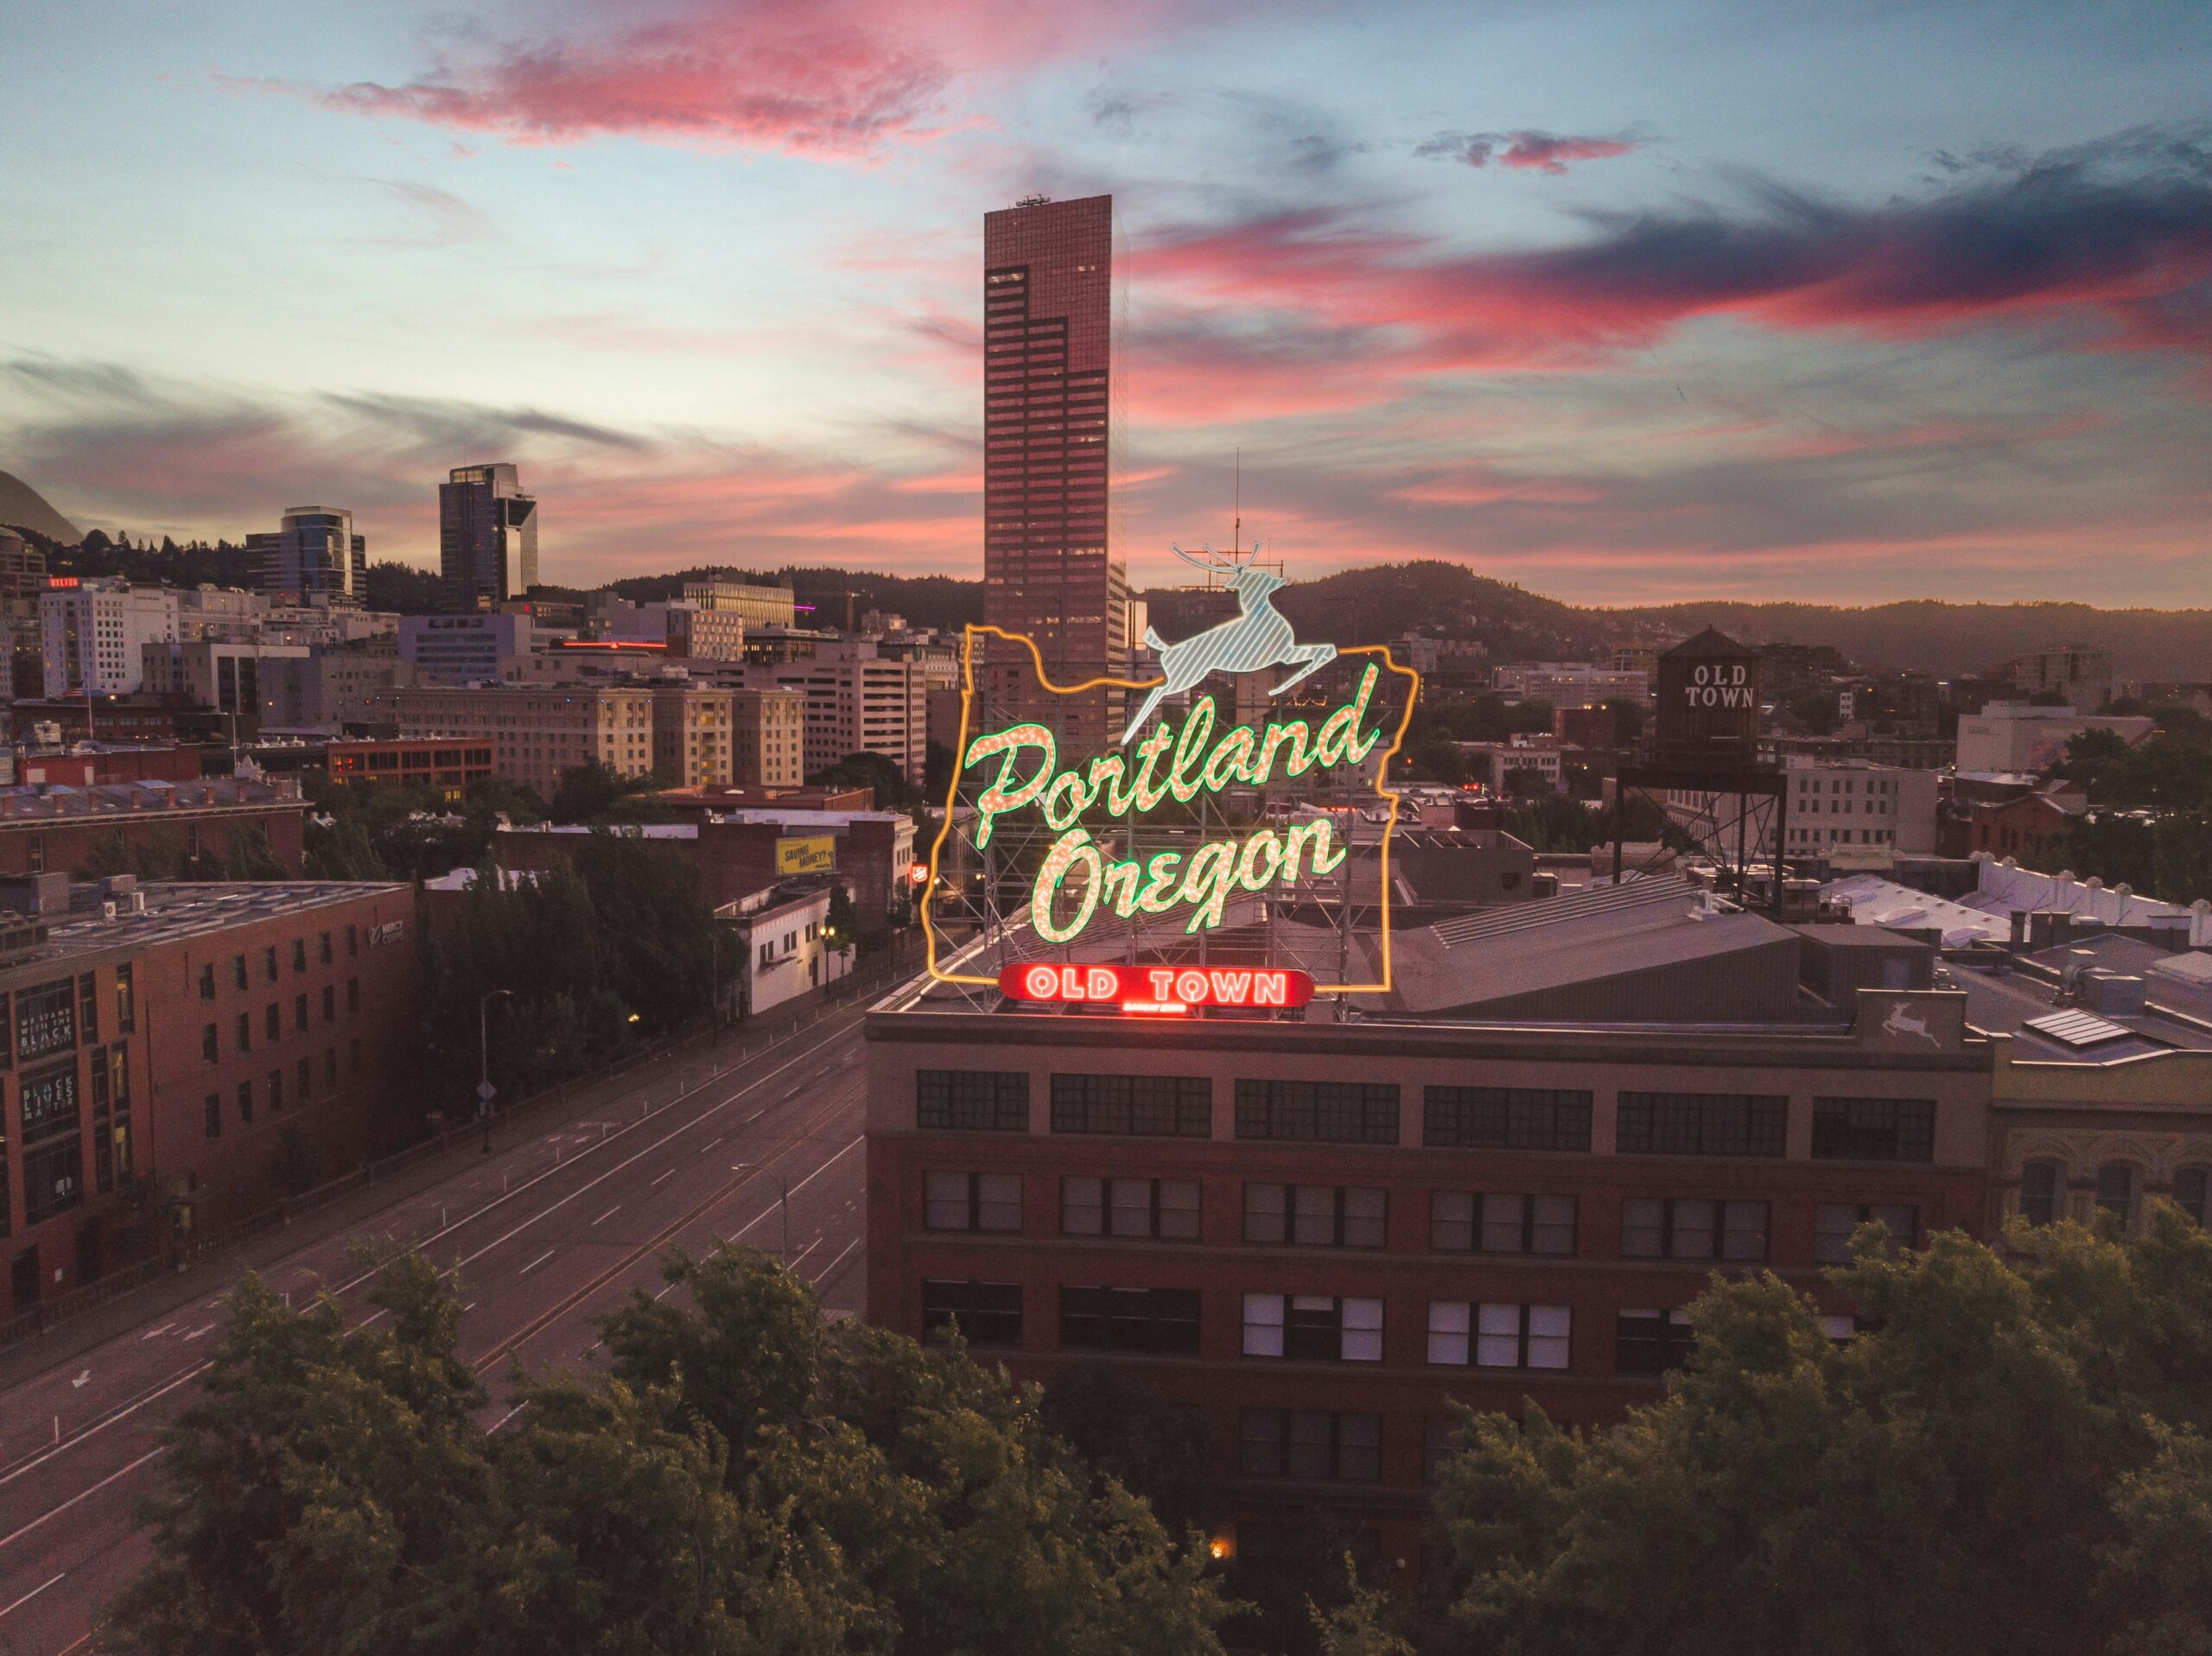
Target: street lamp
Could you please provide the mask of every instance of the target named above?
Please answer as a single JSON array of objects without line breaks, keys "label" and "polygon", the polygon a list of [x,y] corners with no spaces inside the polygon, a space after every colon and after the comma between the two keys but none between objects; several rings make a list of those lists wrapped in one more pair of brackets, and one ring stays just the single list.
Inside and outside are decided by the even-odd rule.
[{"label": "street lamp", "polygon": [[512,996],[513,991],[502,988],[489,992],[480,1000],[480,1061],[478,1113],[483,1126],[482,1152],[491,1154],[491,1103],[497,1093],[488,1078],[488,1006],[494,999]]},{"label": "street lamp", "polygon": [[773,1179],[779,1188],[781,1226],[781,1259],[787,1267],[790,1263],[790,1219],[788,1202],[789,1190],[785,1176],[771,1172],[753,1164],[736,1164],[732,1165],[734,1171],[760,1171]]}]

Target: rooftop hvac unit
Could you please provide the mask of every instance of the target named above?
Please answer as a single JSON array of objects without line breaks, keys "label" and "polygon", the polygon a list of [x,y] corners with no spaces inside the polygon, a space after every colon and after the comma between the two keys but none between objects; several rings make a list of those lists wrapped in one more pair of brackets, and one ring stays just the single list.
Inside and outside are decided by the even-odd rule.
[{"label": "rooftop hvac unit", "polygon": [[2101,971],[2086,972],[2079,980],[2079,1001],[2083,1009],[2108,1017],[2142,1016],[2145,1007],[2145,981],[2142,977]]}]

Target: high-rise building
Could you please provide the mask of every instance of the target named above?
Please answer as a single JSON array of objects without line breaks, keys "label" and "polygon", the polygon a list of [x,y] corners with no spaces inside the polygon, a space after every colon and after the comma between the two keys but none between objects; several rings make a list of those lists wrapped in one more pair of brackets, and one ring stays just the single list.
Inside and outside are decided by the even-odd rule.
[{"label": "high-rise building", "polygon": [[520,491],[517,467],[509,462],[454,468],[440,491],[442,572],[448,608],[459,612],[493,610],[505,601],[522,598],[537,581],[537,524],[535,498]]},{"label": "high-rise building", "polygon": [[360,606],[364,600],[366,572],[365,538],[353,532],[351,511],[320,506],[287,508],[276,532],[249,534],[246,549],[257,556],[262,593],[276,600],[319,607]]},{"label": "high-rise building", "polygon": [[[1038,198],[985,215],[985,621],[1034,639],[1050,679],[1068,684],[1122,670],[1128,653],[1126,571],[1110,548],[1109,487],[1111,353],[1111,196],[1054,202]],[[1102,694],[1071,701],[1040,696],[1027,655],[1001,646],[986,652],[989,693],[1006,708],[1046,716],[1071,744],[1103,741],[1119,699]]]},{"label": "high-rise building", "polygon": [[796,624],[797,606],[795,593],[789,584],[770,585],[747,582],[714,575],[706,581],[684,583],[683,600],[704,612],[739,615],[747,626],[791,626]]},{"label": "high-rise building", "polygon": [[143,645],[172,643],[178,638],[179,598],[175,590],[133,587],[124,581],[60,577],[70,585],[52,587],[41,598],[45,693],[50,697],[118,695],[137,692],[142,688]]}]

